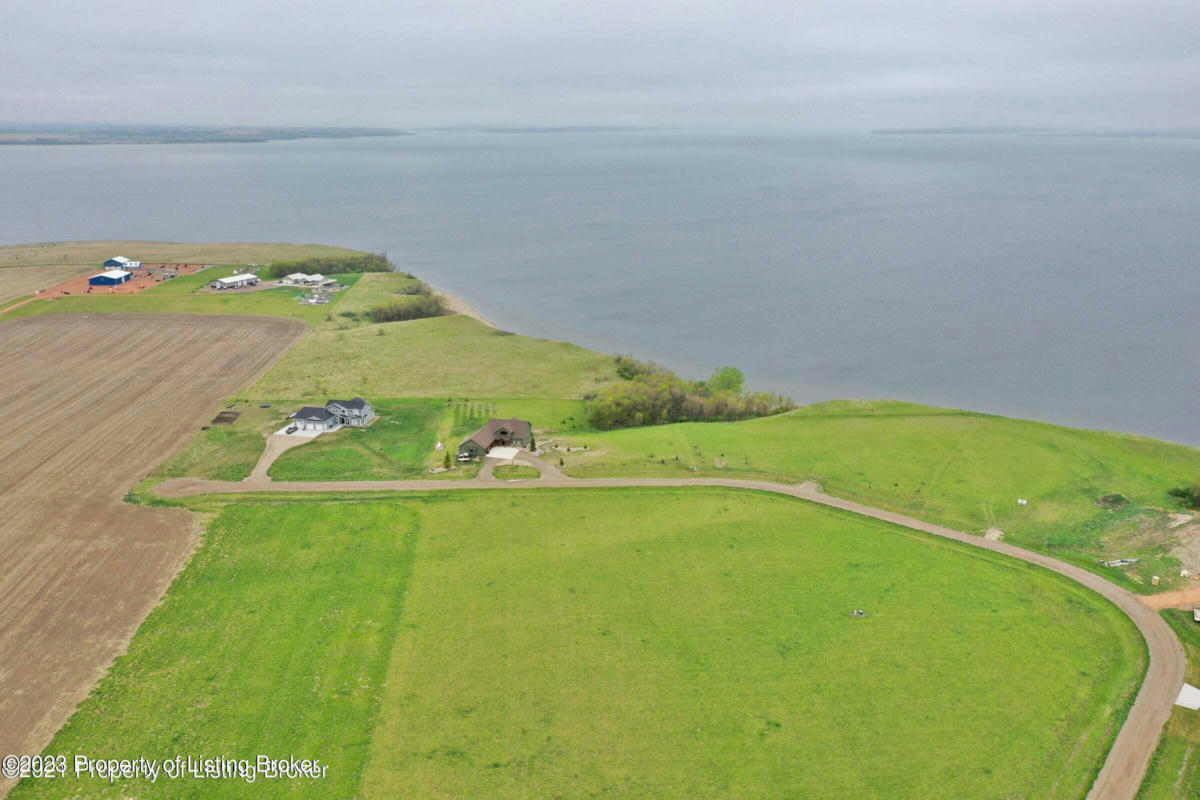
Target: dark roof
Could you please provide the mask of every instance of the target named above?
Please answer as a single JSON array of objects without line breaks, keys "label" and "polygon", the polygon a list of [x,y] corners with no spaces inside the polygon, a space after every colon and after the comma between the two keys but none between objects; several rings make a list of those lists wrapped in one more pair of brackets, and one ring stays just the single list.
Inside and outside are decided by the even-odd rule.
[{"label": "dark roof", "polygon": [[530,422],[516,418],[502,419],[493,418],[464,441],[473,441],[485,448],[489,447],[496,438],[496,432],[501,428],[506,427],[510,429],[514,437],[528,440],[531,430]]},{"label": "dark roof", "polygon": [[321,421],[325,421],[334,415],[323,407],[305,406],[290,416],[294,419],[300,419]]},{"label": "dark roof", "polygon": [[332,399],[327,401],[326,406],[336,404],[349,409],[356,409],[361,410],[368,404],[362,397],[356,397],[350,400],[336,400]]}]

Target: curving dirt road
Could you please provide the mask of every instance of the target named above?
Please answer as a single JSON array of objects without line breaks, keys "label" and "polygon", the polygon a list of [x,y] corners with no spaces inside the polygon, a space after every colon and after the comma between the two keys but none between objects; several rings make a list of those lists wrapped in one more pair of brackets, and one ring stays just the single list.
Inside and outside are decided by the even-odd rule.
[{"label": "curving dirt road", "polygon": [[753,490],[786,495],[950,539],[1042,566],[1076,581],[1113,602],[1134,622],[1148,644],[1149,660],[1146,676],[1126,719],[1090,791],[1088,800],[1134,800],[1183,681],[1187,661],[1177,637],[1158,613],[1137,596],[1080,567],[1018,547],[829,495],[812,484],[784,485],[762,481],[707,478],[687,479],[575,479],[566,476],[553,466],[527,453],[518,459],[542,470],[543,478],[515,483],[490,480],[441,481],[427,480],[323,482],[277,482],[266,480],[220,482],[189,478],[174,479],[160,484],[155,491],[163,498],[213,493],[258,492],[430,491],[629,487],[675,487],[712,486]]}]

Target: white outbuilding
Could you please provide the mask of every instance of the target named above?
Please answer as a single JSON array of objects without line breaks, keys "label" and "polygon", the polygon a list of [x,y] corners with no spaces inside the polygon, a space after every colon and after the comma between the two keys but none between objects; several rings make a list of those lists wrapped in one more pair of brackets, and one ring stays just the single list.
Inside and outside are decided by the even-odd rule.
[{"label": "white outbuilding", "polygon": [[215,289],[226,289],[257,285],[260,279],[255,275],[247,273],[243,273],[223,278],[219,278],[213,281],[209,285]]}]

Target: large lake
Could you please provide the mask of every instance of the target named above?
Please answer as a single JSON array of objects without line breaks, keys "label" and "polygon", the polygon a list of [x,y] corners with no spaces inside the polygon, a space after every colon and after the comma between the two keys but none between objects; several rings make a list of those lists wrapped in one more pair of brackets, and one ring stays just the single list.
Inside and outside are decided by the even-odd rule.
[{"label": "large lake", "polygon": [[398,138],[254,144],[0,148],[0,243],[77,239],[274,240],[332,243],[387,252],[402,266],[468,299],[503,328],[658,360],[692,377],[722,363],[741,366],[755,387],[789,393],[802,403],[840,397],[890,397],[1089,427],[1124,430],[1200,445],[1200,327],[1200,140],[950,135],[790,134],[655,131],[615,133],[430,133]]}]

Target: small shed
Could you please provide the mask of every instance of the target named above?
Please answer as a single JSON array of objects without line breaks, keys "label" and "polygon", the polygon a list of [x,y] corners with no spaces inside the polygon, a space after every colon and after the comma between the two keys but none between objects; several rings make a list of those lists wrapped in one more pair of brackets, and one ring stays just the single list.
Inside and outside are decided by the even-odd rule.
[{"label": "small shed", "polygon": [[125,270],[119,269],[113,269],[91,276],[88,280],[89,285],[94,286],[114,286],[129,281],[131,277],[131,273]]}]

